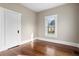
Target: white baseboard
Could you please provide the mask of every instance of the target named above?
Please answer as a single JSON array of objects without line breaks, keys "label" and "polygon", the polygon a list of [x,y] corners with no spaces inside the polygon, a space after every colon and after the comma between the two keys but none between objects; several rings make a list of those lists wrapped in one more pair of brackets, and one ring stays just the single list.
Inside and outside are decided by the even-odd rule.
[{"label": "white baseboard", "polygon": [[31,41],[33,40],[28,39],[30,40],[25,40],[21,42],[20,43],[19,45],[30,42]]},{"label": "white baseboard", "polygon": [[[35,37],[33,40],[36,40],[37,39],[46,41],[51,42],[63,44],[72,46],[77,47],[79,48],[79,44],[77,43],[69,42],[60,40],[50,39],[43,38],[39,37]],[[21,41],[20,45],[26,43],[31,42],[29,41],[33,41],[31,40],[26,40],[22,42]]]},{"label": "white baseboard", "polygon": [[70,42],[58,40],[53,39],[49,39],[38,37],[34,38],[35,39],[44,40],[45,41],[57,43],[68,45],[72,46],[77,47],[79,48],[79,44],[77,43]]}]

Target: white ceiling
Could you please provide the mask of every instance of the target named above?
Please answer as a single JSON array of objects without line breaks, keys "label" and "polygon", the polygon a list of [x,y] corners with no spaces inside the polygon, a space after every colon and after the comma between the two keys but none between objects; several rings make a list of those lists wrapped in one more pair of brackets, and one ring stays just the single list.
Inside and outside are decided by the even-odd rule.
[{"label": "white ceiling", "polygon": [[38,12],[48,9],[53,8],[64,4],[66,3],[22,3],[22,5],[36,12]]}]

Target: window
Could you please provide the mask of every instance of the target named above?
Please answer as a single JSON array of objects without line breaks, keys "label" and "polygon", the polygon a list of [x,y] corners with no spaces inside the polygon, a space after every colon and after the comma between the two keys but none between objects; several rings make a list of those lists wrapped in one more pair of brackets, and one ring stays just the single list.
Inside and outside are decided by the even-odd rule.
[{"label": "window", "polygon": [[55,37],[56,39],[57,35],[57,15],[52,15],[48,16],[45,16],[45,36],[48,37]]}]

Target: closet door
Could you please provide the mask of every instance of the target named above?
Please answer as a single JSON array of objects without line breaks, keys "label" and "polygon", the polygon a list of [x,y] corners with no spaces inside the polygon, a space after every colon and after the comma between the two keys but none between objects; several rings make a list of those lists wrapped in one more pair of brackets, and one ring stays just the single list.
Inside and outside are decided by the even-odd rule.
[{"label": "closet door", "polygon": [[5,39],[4,27],[5,27],[4,24],[4,8],[1,8],[0,6],[0,51],[5,50],[5,42],[4,37]]},{"label": "closet door", "polygon": [[1,51],[2,49],[1,45],[2,46],[4,46],[2,38],[2,19],[1,15],[2,17],[2,12],[0,12],[0,49]]},{"label": "closet door", "polygon": [[5,24],[6,30],[5,28],[6,40],[5,38],[6,42],[6,48],[10,48],[14,46],[19,45],[19,44],[21,40],[21,36],[20,38],[21,33],[19,32],[21,32],[20,28],[21,30],[20,22],[21,24],[20,20],[21,22],[21,15],[19,13],[9,10],[6,9],[5,12],[5,16],[4,14],[5,18],[5,22],[6,26]]}]

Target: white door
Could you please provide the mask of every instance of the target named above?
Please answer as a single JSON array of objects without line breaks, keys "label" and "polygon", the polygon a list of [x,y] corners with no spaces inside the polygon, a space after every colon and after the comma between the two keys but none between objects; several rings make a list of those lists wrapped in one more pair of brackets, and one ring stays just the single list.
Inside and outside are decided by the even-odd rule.
[{"label": "white door", "polygon": [[[1,15],[2,17],[2,12],[0,12],[0,52],[3,48],[4,44],[3,45],[2,33],[2,19]],[[1,46],[2,46],[2,47],[1,48]]]},{"label": "white door", "polygon": [[4,26],[5,28],[4,23],[4,8],[1,8],[0,6],[0,51],[5,50],[5,44],[4,41],[5,43],[4,37],[5,39],[4,30]]},{"label": "white door", "polygon": [[6,40],[6,48],[10,48],[19,44],[21,40],[20,33],[21,35],[21,23],[20,25],[21,21],[20,23],[21,19],[21,15],[19,13],[9,10],[6,9],[5,12],[5,22],[6,30],[5,28]]}]

